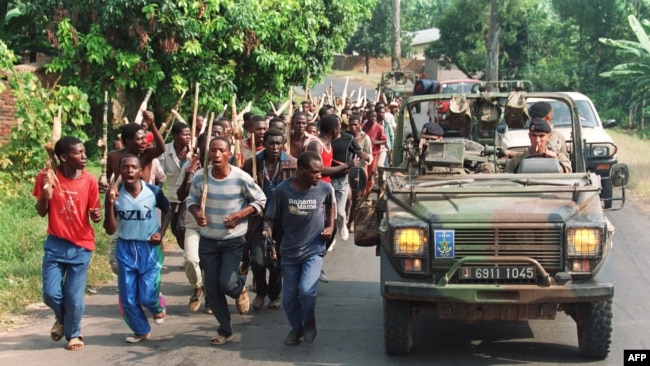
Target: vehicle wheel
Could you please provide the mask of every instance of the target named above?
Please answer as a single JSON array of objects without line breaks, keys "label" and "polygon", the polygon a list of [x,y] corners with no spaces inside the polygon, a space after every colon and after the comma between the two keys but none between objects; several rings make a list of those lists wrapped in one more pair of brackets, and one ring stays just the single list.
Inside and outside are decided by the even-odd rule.
[{"label": "vehicle wheel", "polygon": [[409,302],[386,299],[384,297],[383,306],[384,336],[385,350],[387,354],[393,355],[408,354],[412,346],[411,327],[412,321],[410,313],[410,306]]},{"label": "vehicle wheel", "polygon": [[598,359],[605,359],[608,355],[611,341],[612,325],[612,300],[589,303],[580,303],[576,304],[575,319],[577,327],[579,346],[581,354],[586,357]]},{"label": "vehicle wheel", "polygon": [[[601,181],[602,189],[600,193],[600,197],[604,200],[603,203],[605,209],[608,209],[612,207],[612,203],[611,198],[612,198],[613,194],[613,189],[610,180],[605,180],[604,182],[601,178]],[[606,199],[610,199],[611,200],[605,200]]]}]

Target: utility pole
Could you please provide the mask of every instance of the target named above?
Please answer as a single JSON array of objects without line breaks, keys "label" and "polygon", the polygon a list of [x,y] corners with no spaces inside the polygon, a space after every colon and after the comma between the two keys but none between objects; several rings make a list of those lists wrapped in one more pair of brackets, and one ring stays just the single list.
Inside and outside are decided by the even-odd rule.
[{"label": "utility pole", "polygon": [[392,18],[391,57],[391,65],[393,70],[397,70],[401,69],[400,61],[401,59],[401,39],[400,34],[401,30],[400,23],[400,0],[392,0]]},{"label": "utility pole", "polygon": [[499,76],[498,69],[499,63],[499,45],[500,25],[498,21],[498,4],[496,0],[490,0],[490,12],[489,23],[487,55],[485,74],[485,81],[491,81],[498,80]]}]

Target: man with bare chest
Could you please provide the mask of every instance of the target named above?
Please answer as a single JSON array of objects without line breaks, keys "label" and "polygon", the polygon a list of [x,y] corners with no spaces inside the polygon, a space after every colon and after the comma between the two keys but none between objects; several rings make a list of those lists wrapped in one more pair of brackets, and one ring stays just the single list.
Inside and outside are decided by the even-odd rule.
[{"label": "man with bare chest", "polygon": [[[147,182],[150,182],[151,174],[151,162],[165,151],[165,146],[163,138],[154,122],[153,114],[148,111],[144,111],[143,117],[154,136],[154,146],[147,147],[146,137],[146,133],[140,124],[131,123],[123,126],[121,130],[121,136],[123,145],[122,149],[112,151],[108,154],[107,169],[107,177],[111,178],[115,174],[119,173],[119,162],[122,156],[126,154],[132,154],[137,156],[140,162],[142,169],[142,179]],[[107,187],[100,187],[101,191],[105,191]]]},{"label": "man with bare chest", "polygon": [[306,133],[306,130],[308,122],[308,116],[304,112],[298,111],[292,116],[290,128],[292,132],[290,142],[290,155],[297,159],[300,154],[305,151],[309,143],[317,139],[317,137]]}]

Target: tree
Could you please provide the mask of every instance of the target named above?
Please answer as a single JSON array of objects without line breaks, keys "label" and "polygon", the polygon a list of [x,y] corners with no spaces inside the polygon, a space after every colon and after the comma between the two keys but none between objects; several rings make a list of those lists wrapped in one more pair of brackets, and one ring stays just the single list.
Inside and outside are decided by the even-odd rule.
[{"label": "tree", "polygon": [[32,16],[25,13],[19,4],[15,4],[8,0],[0,0],[0,40],[6,45],[8,49],[18,53],[30,52],[34,53],[39,52],[49,54],[53,52],[52,48],[42,37],[38,37],[35,33],[34,20]]},{"label": "tree", "polygon": [[392,23],[391,31],[391,64],[393,70],[397,70],[401,69],[400,61],[401,57],[401,49],[400,45],[401,39],[400,35],[401,31],[400,24],[400,0],[392,0],[392,10],[391,25]]},{"label": "tree", "polygon": [[[453,63],[469,76],[484,76],[487,56],[488,39],[490,19],[489,0],[458,0],[439,17],[437,26],[441,32],[440,40],[431,44],[425,52],[428,58],[439,60],[444,64]],[[536,0],[508,1],[500,1],[496,17],[500,22],[499,43],[499,70],[507,79],[514,73],[520,59],[512,59],[511,53],[523,53],[519,48],[526,44],[519,38],[527,35],[527,25],[538,6]]]},{"label": "tree", "polygon": [[500,24],[497,18],[498,8],[498,4],[496,0],[491,0],[489,8],[490,13],[489,20],[489,25],[487,47],[486,70],[486,80],[499,80],[498,76],[499,64],[498,66],[499,54],[499,46]]},{"label": "tree", "polygon": [[438,19],[444,14],[445,10],[451,7],[454,0],[409,0],[402,3],[401,18],[402,28],[408,31],[415,31],[437,27],[438,25]]},{"label": "tree", "polygon": [[391,39],[391,22],[392,0],[378,0],[372,11],[372,17],[367,21],[361,23],[357,31],[350,39],[346,47],[345,52],[349,54],[358,53],[364,56],[366,65],[366,73],[370,72],[369,67],[369,57],[382,57],[390,55],[391,47],[390,41]]},{"label": "tree", "polygon": [[[11,174],[11,180],[19,181],[32,177],[43,167],[47,155],[43,147],[52,135],[52,122],[61,107],[62,134],[75,136],[83,140],[87,139],[85,128],[89,121],[88,116],[89,106],[85,95],[75,86],[63,86],[58,84],[49,89],[43,87],[37,76],[32,73],[17,72],[14,67],[15,57],[13,52],[6,47],[4,43],[0,40],[0,71],[5,77],[15,99],[16,117],[19,123],[11,130],[11,139],[7,144],[0,146],[0,167],[2,171]],[[8,184],[5,180],[6,176],[0,175],[0,194],[7,193]]]},{"label": "tree", "polygon": [[[313,79],[319,79],[329,70],[334,52],[340,52],[358,23],[369,16],[374,0],[354,0],[335,4],[331,1],[289,0],[280,2],[272,0],[192,0],[186,1],[164,0],[113,0],[80,2],[73,0],[36,0],[30,3],[31,14],[45,14],[41,20],[58,52],[48,70],[62,74],[61,83],[79,85],[95,106],[101,105],[104,89],[114,97],[118,91],[124,92],[128,116],[133,116],[145,89],[154,88],[151,103],[159,116],[167,113],[181,92],[188,89],[197,82],[201,83],[200,105],[202,110],[219,110],[236,92],[239,105],[249,101],[263,106],[286,96],[290,85],[302,85],[308,74]],[[190,103],[184,103],[186,114],[190,109]]]},{"label": "tree", "polygon": [[[600,76],[621,81],[633,92],[631,101],[633,105],[643,103],[650,95],[650,38],[647,33],[650,33],[650,21],[646,20],[639,21],[634,15],[630,15],[628,19],[630,27],[634,33],[638,41],[636,42],[625,40],[614,40],[607,38],[600,38],[600,42],[606,45],[617,49],[619,58],[622,56],[630,61],[615,66],[612,70],[600,73]],[[639,127],[643,129],[643,122]]]}]

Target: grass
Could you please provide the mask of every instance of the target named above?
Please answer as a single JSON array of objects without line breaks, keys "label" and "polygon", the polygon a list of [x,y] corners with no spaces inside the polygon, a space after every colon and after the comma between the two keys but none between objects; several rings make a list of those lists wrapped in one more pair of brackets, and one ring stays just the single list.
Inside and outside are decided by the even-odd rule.
[{"label": "grass", "polygon": [[650,141],[641,139],[630,132],[621,130],[610,130],[608,131],[614,140],[618,148],[617,157],[619,162],[627,164],[630,171],[630,180],[628,188],[634,192],[637,197],[641,199],[646,203],[650,203],[650,163],[645,152],[650,148]]}]

